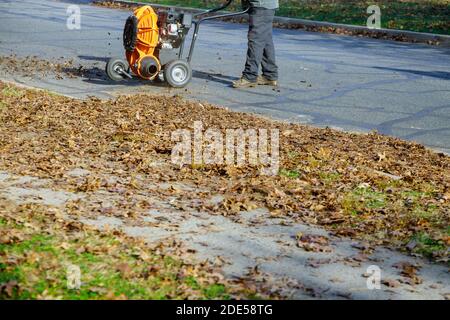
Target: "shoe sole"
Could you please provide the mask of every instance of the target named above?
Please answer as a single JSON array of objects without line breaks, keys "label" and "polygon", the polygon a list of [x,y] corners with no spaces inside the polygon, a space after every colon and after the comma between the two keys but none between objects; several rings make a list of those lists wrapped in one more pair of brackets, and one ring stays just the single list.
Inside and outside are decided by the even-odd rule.
[{"label": "shoe sole", "polygon": [[255,83],[254,85],[253,83],[248,85],[242,86],[243,85],[235,86],[233,84],[233,88],[252,88],[256,87],[257,84]]},{"label": "shoe sole", "polygon": [[268,81],[264,80],[261,80],[256,82],[258,83],[256,84],[260,85],[264,85],[277,87],[278,86],[278,82],[272,83]]}]

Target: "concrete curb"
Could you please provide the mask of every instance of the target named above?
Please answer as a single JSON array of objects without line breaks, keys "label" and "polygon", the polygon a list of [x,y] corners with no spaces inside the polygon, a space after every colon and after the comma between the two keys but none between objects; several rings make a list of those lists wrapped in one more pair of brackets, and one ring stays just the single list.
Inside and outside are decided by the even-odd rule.
[{"label": "concrete curb", "polygon": [[[276,16],[274,20],[275,26],[290,29],[304,29],[308,31],[315,31],[332,33],[336,31],[344,34],[358,36],[364,36],[379,39],[405,42],[420,43],[450,48],[450,36],[437,34],[391,29],[370,29],[366,27],[342,24],[301,19]],[[136,2],[124,0],[114,0],[115,3],[131,6],[151,5],[155,8],[161,8],[165,9],[173,7],[185,11],[193,13],[198,13],[205,12],[205,10],[187,7],[179,7],[148,3]],[[239,18],[242,23],[247,20],[246,14],[233,18]],[[101,0],[91,2],[102,2]]]}]

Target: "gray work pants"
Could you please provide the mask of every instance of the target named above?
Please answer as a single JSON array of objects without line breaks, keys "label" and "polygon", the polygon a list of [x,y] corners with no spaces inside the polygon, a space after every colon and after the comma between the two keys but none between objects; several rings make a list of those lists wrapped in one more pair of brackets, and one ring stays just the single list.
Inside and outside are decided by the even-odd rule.
[{"label": "gray work pants", "polygon": [[259,72],[259,68],[261,65],[262,73],[269,80],[278,80],[278,68],[276,64],[275,51],[272,34],[273,30],[273,21],[275,13],[275,10],[256,7],[250,9],[249,14],[248,48],[247,55],[247,59],[243,73],[244,78],[250,81],[256,81]]}]

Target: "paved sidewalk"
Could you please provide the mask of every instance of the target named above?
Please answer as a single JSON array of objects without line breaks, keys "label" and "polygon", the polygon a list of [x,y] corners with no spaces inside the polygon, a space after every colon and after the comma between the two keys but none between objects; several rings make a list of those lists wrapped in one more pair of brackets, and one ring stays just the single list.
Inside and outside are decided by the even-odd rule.
[{"label": "paved sidewalk", "polygon": [[[63,211],[68,201],[80,199],[93,207],[92,216],[65,217],[102,228],[117,228],[129,235],[143,237],[152,246],[173,241],[180,242],[196,254],[198,260],[208,259],[223,269],[227,277],[250,277],[254,280],[265,279],[265,285],[273,290],[279,290],[291,298],[302,299],[443,299],[449,295],[450,281],[446,265],[431,263],[424,259],[412,257],[384,247],[375,247],[346,238],[337,238],[321,228],[298,223],[282,218],[270,218],[270,213],[263,209],[241,212],[239,216],[234,218],[192,210],[178,209],[179,203],[172,203],[177,197],[162,199],[150,194],[139,193],[134,196],[135,200],[144,200],[152,204],[152,210],[131,219],[98,212],[114,212],[121,202],[122,195],[101,190],[94,192],[78,192],[74,193],[59,189],[52,181],[28,176],[18,176],[0,170],[0,196],[19,203],[38,203],[55,207]],[[298,247],[296,237],[299,232],[309,236],[320,236],[328,242],[321,252],[308,251]],[[137,176],[138,182],[159,190],[172,189],[187,192],[206,192],[192,185],[181,183],[154,183]],[[381,268],[381,289],[369,289],[367,285],[368,278],[372,273],[370,266]],[[412,279],[402,274],[402,265],[416,266],[420,283],[411,285]],[[66,173],[72,177],[77,178],[89,175],[89,170],[76,169]],[[101,177],[120,185],[127,182],[113,175]],[[211,201],[220,201],[219,196],[211,193]]]}]

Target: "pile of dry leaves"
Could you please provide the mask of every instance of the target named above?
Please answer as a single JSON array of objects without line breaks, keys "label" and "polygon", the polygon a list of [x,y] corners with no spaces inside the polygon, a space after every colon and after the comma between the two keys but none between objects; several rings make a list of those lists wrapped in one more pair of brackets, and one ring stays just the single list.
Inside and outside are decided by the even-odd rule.
[{"label": "pile of dry leaves", "polygon": [[1,69],[11,74],[31,77],[36,74],[47,77],[54,76],[55,79],[83,77],[87,78],[96,77],[96,78],[101,77],[106,79],[105,72],[96,67],[88,69],[81,65],[74,63],[73,59],[68,60],[63,57],[61,57],[52,61],[44,60],[36,56],[30,56],[20,57],[14,54],[9,56],[0,56],[0,65]]},{"label": "pile of dry leaves", "polygon": [[[38,91],[21,89],[1,83],[0,126],[0,169],[19,174],[51,178],[61,187],[69,190],[86,192],[111,188],[101,177],[110,174],[127,179],[128,184],[121,187],[121,194],[131,197],[138,192],[151,192],[147,185],[134,181],[137,174],[155,182],[182,182],[195,186],[197,192],[185,192],[181,190],[160,190],[162,197],[168,193],[181,202],[189,197],[189,207],[179,205],[182,210],[202,210],[233,217],[243,211],[258,208],[269,208],[271,217],[280,217],[324,226],[337,234],[367,240],[374,243],[394,245],[444,261],[448,257],[450,205],[450,157],[430,151],[421,145],[374,133],[366,134],[347,133],[273,121],[247,114],[231,112],[223,108],[186,101],[176,96],[171,97],[140,95],[125,96],[109,101],[94,99],[82,101]],[[239,128],[276,128],[280,130],[280,173],[275,176],[261,176],[259,168],[250,166],[202,165],[180,167],[171,163],[171,151],[175,144],[171,139],[171,132],[181,128],[193,129],[194,121],[202,121],[204,129],[213,128],[220,130]],[[76,168],[88,169],[93,174],[81,181],[69,178],[66,172]],[[221,201],[211,202],[211,195],[221,195]]]},{"label": "pile of dry leaves", "polygon": [[[61,209],[37,204],[17,204],[0,197],[0,299],[166,299],[219,299],[259,297],[278,298],[274,295],[264,295],[264,288],[259,286],[256,281],[245,279],[229,281],[222,276],[219,269],[211,263],[195,261],[190,253],[177,242],[160,244],[152,248],[138,238],[129,237],[117,230],[98,230],[77,221],[68,219]],[[80,268],[80,276],[81,286],[72,288],[67,285],[68,278],[67,269],[74,266]]]}]

